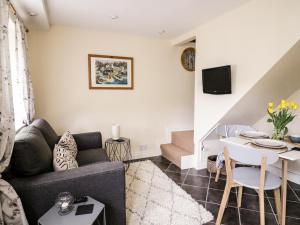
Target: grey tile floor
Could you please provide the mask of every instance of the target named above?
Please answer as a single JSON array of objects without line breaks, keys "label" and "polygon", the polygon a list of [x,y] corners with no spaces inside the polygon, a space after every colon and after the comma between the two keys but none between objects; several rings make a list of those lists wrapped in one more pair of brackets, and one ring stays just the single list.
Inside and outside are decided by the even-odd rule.
[{"label": "grey tile floor", "polygon": [[[175,165],[171,163],[166,159],[160,156],[157,157],[147,158],[155,164],[175,182],[208,210],[216,217],[219,209],[219,205],[221,201],[226,181],[223,175],[217,184],[214,180],[215,174],[210,174],[206,169],[200,170],[191,169],[185,170],[181,170]],[[222,224],[227,225],[259,225],[259,211],[258,196],[255,191],[245,188],[244,189],[242,204],[241,208],[236,208],[236,198],[237,194],[235,189],[232,190],[227,208],[223,217]],[[288,183],[287,220],[287,225],[300,225],[300,185],[290,182]],[[275,207],[273,192],[266,192],[265,199],[266,225],[278,225],[277,219],[275,215],[276,212]],[[215,221],[212,221],[206,225],[213,225]]]}]

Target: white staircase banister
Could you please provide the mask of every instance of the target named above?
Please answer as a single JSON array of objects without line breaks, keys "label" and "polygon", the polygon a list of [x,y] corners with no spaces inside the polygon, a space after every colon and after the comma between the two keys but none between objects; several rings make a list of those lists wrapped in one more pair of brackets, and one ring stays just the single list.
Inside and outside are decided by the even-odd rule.
[{"label": "white staircase banister", "polygon": [[203,137],[199,140],[199,142],[201,145],[201,149],[203,152],[204,148],[203,142],[220,124],[221,123],[216,123]]}]

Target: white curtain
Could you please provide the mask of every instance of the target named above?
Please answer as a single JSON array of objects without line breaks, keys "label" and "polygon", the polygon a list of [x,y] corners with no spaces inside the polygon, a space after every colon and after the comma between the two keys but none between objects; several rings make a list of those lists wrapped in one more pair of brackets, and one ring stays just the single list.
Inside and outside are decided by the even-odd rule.
[{"label": "white curtain", "polygon": [[[10,65],[10,58],[8,34],[9,10],[9,6],[7,0],[0,0],[0,174],[6,169],[9,164],[13,148],[15,132],[14,125],[14,117],[12,93],[12,87]],[[20,199],[12,187],[4,180],[0,178],[0,225],[28,225]]]},{"label": "white curtain", "polygon": [[14,21],[10,28],[11,33],[10,36],[11,44],[10,42],[10,47],[15,49],[11,56],[11,61],[14,65],[11,65],[12,74],[13,90],[14,106],[17,126],[18,124],[29,125],[32,121],[35,113],[34,106],[34,99],[32,85],[31,76],[28,67],[27,48],[26,29],[23,23],[17,16],[13,16],[12,20]]}]

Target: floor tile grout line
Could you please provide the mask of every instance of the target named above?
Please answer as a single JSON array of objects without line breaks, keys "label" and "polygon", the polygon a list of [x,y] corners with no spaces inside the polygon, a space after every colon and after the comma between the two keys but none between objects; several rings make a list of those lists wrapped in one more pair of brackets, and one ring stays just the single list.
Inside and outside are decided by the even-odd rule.
[{"label": "floor tile grout line", "polygon": [[[259,213],[260,211],[258,210],[246,208],[240,207],[240,209],[245,210],[251,211]],[[239,207],[232,205],[228,204],[227,208],[228,207],[236,209]],[[220,206],[220,203],[212,202],[207,202],[207,203],[216,205]],[[272,214],[272,215],[275,213],[271,212],[267,212],[265,211],[266,214]],[[296,218],[298,217],[293,217]],[[299,217],[298,219],[300,219]]]},{"label": "floor tile grout line", "polygon": [[300,218],[296,217],[286,216],[286,218],[290,218],[298,220],[300,220]]},{"label": "floor tile grout line", "polygon": [[166,172],[180,174],[184,175],[188,172],[180,172],[169,170],[167,167]]},{"label": "floor tile grout line", "polygon": [[[258,194],[253,194],[247,193],[243,193],[243,195],[254,196],[258,196]],[[267,198],[267,196],[264,197]]]},{"label": "floor tile grout line", "polygon": [[209,187],[204,187],[198,186],[187,184],[183,184],[184,186],[188,186],[196,188],[202,188],[200,189],[204,188],[202,189],[206,188],[205,189]]},{"label": "floor tile grout line", "polygon": [[291,189],[293,193],[296,197],[298,200],[299,202],[300,200],[298,196],[294,190],[290,185],[291,184],[287,183],[289,188]]},{"label": "floor tile grout line", "polygon": [[278,225],[279,225],[279,223],[276,213],[275,215],[275,210],[274,210],[272,205],[268,197],[267,196],[267,200],[269,204],[273,214],[275,217],[275,219]]},{"label": "floor tile grout line", "polygon": [[[259,213],[259,211],[258,210],[243,208],[242,207],[239,209],[246,210]],[[207,203],[220,206],[220,204],[213,202],[207,202]],[[238,208],[230,205],[228,205],[228,207],[236,209],[234,208]],[[271,212],[265,212],[267,214],[271,214],[269,215],[273,214],[272,215],[274,214]],[[294,217],[290,217],[296,219],[300,219],[300,218]],[[286,216],[289,217],[291,216]]]},{"label": "floor tile grout line", "polygon": [[[258,196],[258,194],[243,193],[243,195],[254,196]],[[223,191],[225,190],[215,188],[211,188],[210,189],[219,191]],[[269,197],[267,198],[274,199],[274,197],[272,197],[266,196],[268,195],[266,193],[265,198]],[[292,202],[299,203],[298,201],[287,200],[288,202]],[[235,193],[237,192],[233,192],[231,193]],[[189,185],[192,186],[194,185]],[[199,186],[194,186],[197,187]]]},{"label": "floor tile grout line", "polygon": [[[169,167],[166,169],[166,172],[178,173],[179,174],[184,174],[188,173],[189,176],[201,177],[205,178],[205,177],[209,178],[209,176],[211,180],[212,179],[216,177],[211,176],[211,178],[210,175],[206,176],[206,175],[195,174],[191,174],[187,172],[183,172],[175,171],[170,170]],[[226,179],[222,178],[218,178],[221,180],[226,181]]]},{"label": "floor tile grout line", "polygon": [[[221,205],[219,203],[207,201],[206,203],[217,205]],[[227,208],[229,207],[232,208],[237,209],[237,207],[233,205],[229,204],[228,203]],[[243,207],[242,209],[244,209]]]},{"label": "floor tile grout line", "polygon": [[[300,203],[299,201],[287,200],[287,202],[296,203]],[[270,198],[268,199],[275,200],[275,198],[273,197],[267,197]]]},{"label": "floor tile grout line", "polygon": [[188,173],[190,169],[188,169],[188,171],[185,175],[183,182],[181,184],[181,189],[184,184],[187,177]]},{"label": "floor tile grout line", "polygon": [[168,167],[163,171],[166,172],[167,172],[168,168],[170,167],[171,163],[169,163]]},{"label": "floor tile grout line", "polygon": [[[246,210],[259,213],[261,211],[252,209],[242,208],[242,207],[239,209]],[[265,214],[275,215],[274,214],[273,212],[266,212],[265,210]]]},{"label": "floor tile grout line", "polygon": [[[222,191],[222,189],[212,188],[211,188],[210,189],[224,192],[225,187]],[[232,192],[230,193],[234,193],[236,192]]]},{"label": "floor tile grout line", "polygon": [[209,178],[207,190],[206,194],[205,205],[205,209],[206,207],[207,203],[206,205],[208,198],[208,194],[210,186],[210,182],[211,178],[210,180],[211,176],[211,174],[210,172]]}]

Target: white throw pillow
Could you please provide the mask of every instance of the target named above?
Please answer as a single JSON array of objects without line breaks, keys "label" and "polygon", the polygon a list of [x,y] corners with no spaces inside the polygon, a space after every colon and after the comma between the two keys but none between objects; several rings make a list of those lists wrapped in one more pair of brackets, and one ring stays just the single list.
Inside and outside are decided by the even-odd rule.
[{"label": "white throw pillow", "polygon": [[53,166],[55,171],[62,171],[71,169],[78,168],[78,164],[75,158],[70,152],[70,151],[66,149],[59,145],[55,145],[53,153]]},{"label": "white throw pillow", "polygon": [[65,149],[70,152],[73,157],[76,158],[78,150],[77,147],[77,145],[74,138],[71,134],[70,131],[68,131],[64,133],[58,143],[58,145],[59,145]]}]

